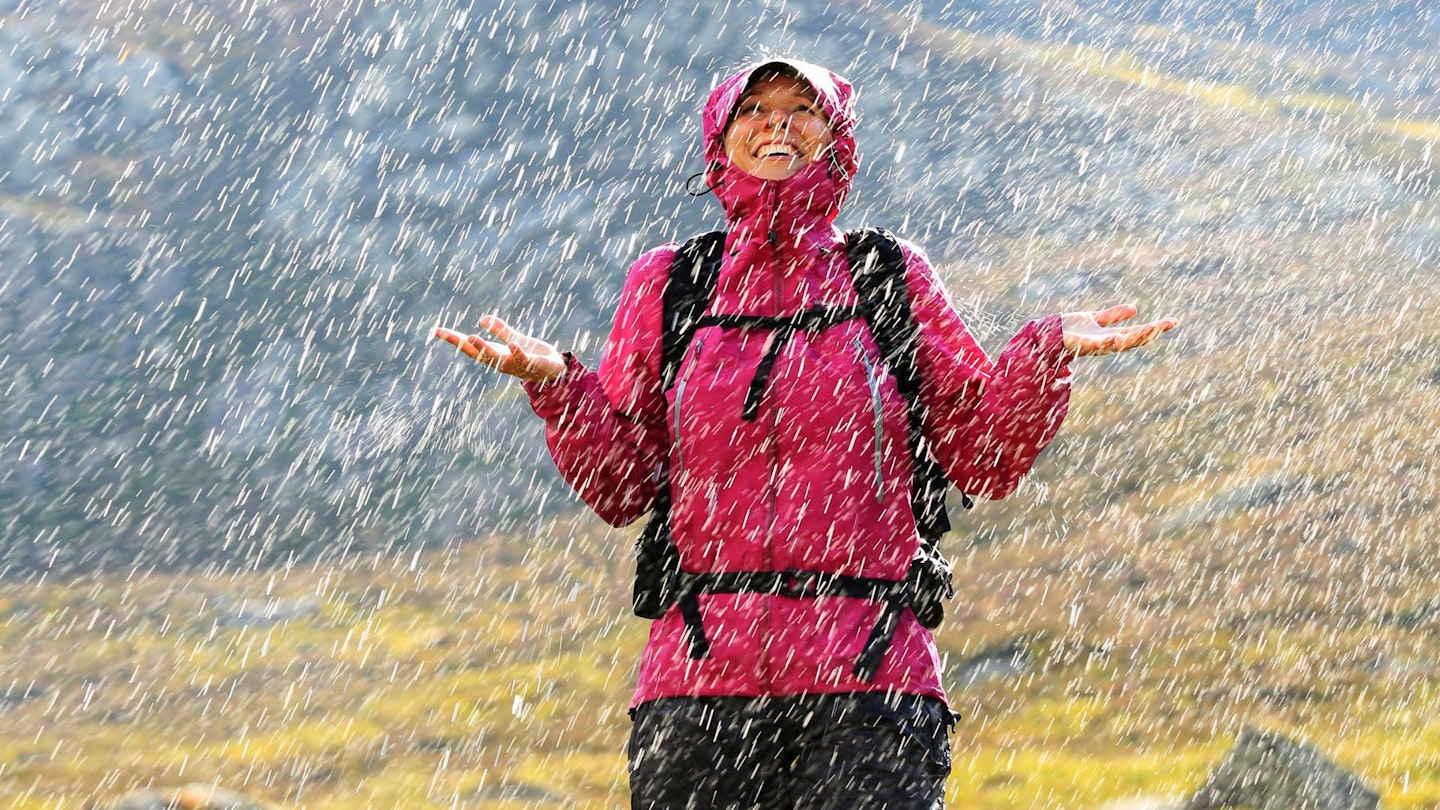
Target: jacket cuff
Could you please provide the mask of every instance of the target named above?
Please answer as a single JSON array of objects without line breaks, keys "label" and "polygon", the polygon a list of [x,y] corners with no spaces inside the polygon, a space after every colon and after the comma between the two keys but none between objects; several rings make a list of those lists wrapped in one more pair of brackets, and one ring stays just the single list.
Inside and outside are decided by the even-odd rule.
[{"label": "jacket cuff", "polygon": [[1039,365],[1054,369],[1057,373],[1063,371],[1075,357],[1074,353],[1065,348],[1063,338],[1062,315],[1052,314],[1030,322],[1025,330],[1030,333],[1035,358]]},{"label": "jacket cuff", "polygon": [[552,380],[543,382],[524,382],[523,387],[529,397],[532,408],[542,418],[550,414],[563,412],[570,403],[583,395],[581,388],[577,383],[586,373],[586,369],[571,352],[567,351],[563,353],[565,369],[562,375]]}]

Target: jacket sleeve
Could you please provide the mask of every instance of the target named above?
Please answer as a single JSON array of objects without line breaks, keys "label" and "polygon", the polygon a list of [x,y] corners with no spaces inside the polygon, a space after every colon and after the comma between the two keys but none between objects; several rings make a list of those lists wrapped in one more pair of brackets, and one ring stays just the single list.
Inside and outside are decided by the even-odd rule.
[{"label": "jacket sleeve", "polygon": [[625,526],[650,510],[658,491],[658,472],[668,453],[669,434],[665,421],[665,400],[659,381],[662,293],[676,249],[672,244],[647,252],[631,268],[623,288],[612,331],[604,350],[598,373],[586,369],[571,354],[565,354],[567,370],[558,380],[543,384],[525,383],[533,410],[545,421],[547,446],[562,475],[593,510],[611,525]]},{"label": "jacket sleeve", "polygon": [[996,500],[1012,492],[1056,433],[1068,409],[1070,389],[1069,354],[1063,347],[1059,314],[1027,322],[993,361],[985,354],[957,314],[923,252],[906,244],[907,276],[913,312],[921,329],[916,359],[922,379],[922,401],[926,409],[925,438],[950,481],[963,492]]}]

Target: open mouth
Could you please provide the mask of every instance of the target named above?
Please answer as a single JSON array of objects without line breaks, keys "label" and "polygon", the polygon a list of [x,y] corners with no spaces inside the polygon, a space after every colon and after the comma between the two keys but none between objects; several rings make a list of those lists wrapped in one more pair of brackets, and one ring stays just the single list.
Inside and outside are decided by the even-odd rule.
[{"label": "open mouth", "polygon": [[782,158],[791,159],[799,157],[800,153],[798,149],[792,145],[784,143],[770,143],[761,146],[756,153],[757,157],[761,159],[774,158]]}]

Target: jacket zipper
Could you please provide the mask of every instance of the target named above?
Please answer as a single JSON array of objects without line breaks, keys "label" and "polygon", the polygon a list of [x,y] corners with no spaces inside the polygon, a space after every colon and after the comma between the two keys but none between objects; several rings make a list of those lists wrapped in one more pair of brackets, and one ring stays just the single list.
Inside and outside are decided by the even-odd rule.
[{"label": "jacket zipper", "polygon": [[681,421],[682,401],[688,381],[691,376],[703,350],[704,342],[697,339],[694,344],[695,348],[690,360],[690,365],[685,374],[676,385],[674,401],[672,410],[673,422],[673,441],[675,453],[674,473],[671,481],[678,480],[683,469],[683,461],[681,435]]},{"label": "jacket zipper", "polygon": [[883,455],[883,401],[881,389],[880,362],[872,357],[858,335],[853,341],[865,366],[866,380],[869,392],[873,416],[873,465],[877,503],[882,503],[884,498]]},{"label": "jacket zipper", "polygon": [[[767,484],[767,541],[765,547],[767,570],[775,570],[774,550],[776,538],[779,462],[778,438],[779,434],[778,412],[772,409],[768,426],[769,456],[769,480]],[[771,222],[767,227],[766,240],[770,247],[772,261],[776,263],[773,269],[775,300],[775,315],[782,315],[784,308],[784,279],[778,270],[781,266],[781,250],[774,226]],[[772,676],[769,665],[770,644],[762,642],[763,646],[759,660],[759,679],[767,693],[772,687]],[[764,639],[774,639],[773,616],[770,609],[773,597],[765,601],[764,627]],[[773,214],[778,186],[772,188],[771,203],[767,208]],[[775,339],[777,335],[771,334],[771,340]]]}]

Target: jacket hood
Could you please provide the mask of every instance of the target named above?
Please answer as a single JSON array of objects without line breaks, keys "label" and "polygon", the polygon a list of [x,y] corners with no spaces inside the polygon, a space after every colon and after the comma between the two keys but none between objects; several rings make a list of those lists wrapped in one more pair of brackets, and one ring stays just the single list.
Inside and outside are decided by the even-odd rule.
[{"label": "jacket hood", "polygon": [[[859,161],[854,135],[856,120],[853,106],[854,90],[850,82],[832,71],[803,61],[791,59],[768,59],[750,65],[730,75],[712,91],[703,108],[702,127],[707,184],[720,200],[731,219],[744,218],[746,205],[767,186],[776,186],[769,194],[792,198],[827,221],[833,221],[849,189]],[[777,181],[762,181],[747,174],[732,164],[726,154],[724,142],[725,131],[740,98],[757,74],[774,66],[784,66],[794,71],[811,86],[831,125],[834,142],[830,160],[818,161],[790,178]]]}]

